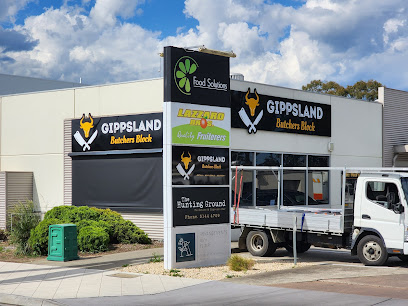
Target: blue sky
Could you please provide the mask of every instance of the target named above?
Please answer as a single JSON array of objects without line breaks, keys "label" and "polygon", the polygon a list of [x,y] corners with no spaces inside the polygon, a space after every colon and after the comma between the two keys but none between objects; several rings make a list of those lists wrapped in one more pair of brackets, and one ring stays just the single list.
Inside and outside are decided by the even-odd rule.
[{"label": "blue sky", "polygon": [[98,84],[161,77],[159,54],[166,44],[183,47],[200,45],[219,50],[232,50],[239,56],[231,61],[231,71],[244,74],[246,80],[294,88],[299,88],[314,79],[332,80],[346,86],[360,80],[374,79],[392,88],[408,90],[408,2],[404,0],[291,0],[171,0],[3,0],[0,5],[0,68],[3,73],[78,82],[80,77],[86,84]]}]

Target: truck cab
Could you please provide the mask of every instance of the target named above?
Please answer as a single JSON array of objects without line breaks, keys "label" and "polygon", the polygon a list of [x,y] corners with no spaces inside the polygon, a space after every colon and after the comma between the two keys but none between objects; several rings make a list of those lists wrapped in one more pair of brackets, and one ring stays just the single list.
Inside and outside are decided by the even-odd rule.
[{"label": "truck cab", "polygon": [[363,173],[358,177],[354,202],[354,224],[352,238],[352,254],[357,254],[361,262],[367,265],[383,265],[387,260],[388,256],[396,255],[403,260],[408,260],[408,254],[407,212],[408,173],[394,173]]}]

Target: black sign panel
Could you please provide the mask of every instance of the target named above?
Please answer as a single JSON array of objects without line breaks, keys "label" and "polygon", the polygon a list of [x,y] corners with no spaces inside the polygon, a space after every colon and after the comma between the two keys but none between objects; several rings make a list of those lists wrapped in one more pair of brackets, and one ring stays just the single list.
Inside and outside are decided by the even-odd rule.
[{"label": "black sign panel", "polygon": [[195,260],[195,233],[186,233],[184,234],[176,234],[176,262],[180,262],[193,261]]},{"label": "black sign panel", "polygon": [[199,225],[212,224],[229,223],[229,187],[207,187],[175,188],[173,186],[173,226],[180,226]]},{"label": "black sign panel", "polygon": [[179,102],[226,107],[230,107],[230,90],[229,67],[229,58],[221,56],[208,54],[200,52],[172,47],[164,47],[164,102]]},{"label": "black sign panel", "polygon": [[329,105],[278,97],[262,95],[258,93],[255,88],[249,88],[247,92],[231,91],[231,99],[232,103],[231,114],[231,128],[242,128],[247,130],[251,134],[261,130],[323,136],[331,137],[331,106]]},{"label": "black sign panel", "polygon": [[172,163],[172,185],[229,185],[229,176],[230,172],[229,163],[229,148],[223,148],[197,147],[177,146],[173,146],[172,151],[173,160]]},{"label": "black sign panel", "polygon": [[162,148],[163,144],[162,128],[162,113],[153,113],[149,114],[108,117],[93,117],[90,113],[88,117],[83,116],[81,119],[72,120],[72,152],[102,151],[121,150],[147,149]]}]

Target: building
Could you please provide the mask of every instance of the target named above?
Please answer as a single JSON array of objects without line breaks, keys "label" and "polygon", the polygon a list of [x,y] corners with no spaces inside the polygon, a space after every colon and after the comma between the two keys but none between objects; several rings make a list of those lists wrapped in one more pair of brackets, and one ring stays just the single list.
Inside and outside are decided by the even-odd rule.
[{"label": "building", "polygon": [[[105,122],[108,129],[110,122],[134,122],[148,118],[160,120],[163,107],[163,78],[114,84],[68,88],[47,91],[5,95],[0,98],[0,170],[5,173],[32,172],[33,199],[39,206],[42,213],[58,205],[83,205],[81,199],[91,199],[97,190],[105,197],[120,200],[102,201],[97,196],[93,201],[101,207],[110,207],[121,212],[123,216],[147,231],[152,238],[163,238],[162,193],[162,151],[160,144],[153,147],[145,146],[140,149],[116,147],[114,141],[107,148],[95,151],[85,149],[89,138],[81,136],[84,141],[81,145],[74,136],[77,131],[83,133],[79,126],[82,117],[82,123]],[[383,163],[383,104],[379,102],[369,102],[232,79],[230,84],[232,105],[231,110],[232,124],[230,144],[231,144],[231,164],[257,165],[367,167],[381,167]],[[241,206],[264,201],[265,195],[271,196],[276,182],[270,173],[253,173],[244,173]],[[288,190],[296,190],[302,194],[301,204],[307,204],[309,198],[318,199],[323,205],[330,197],[327,174],[322,173],[323,186],[318,195],[314,195],[311,173],[290,172],[285,174],[284,179]],[[7,203],[7,197],[0,198],[0,206],[5,214]],[[251,101],[260,104],[253,114],[249,105]],[[95,146],[103,133],[100,129],[91,146]],[[157,125],[149,130],[161,132]],[[87,129],[92,135],[96,130]]]}]

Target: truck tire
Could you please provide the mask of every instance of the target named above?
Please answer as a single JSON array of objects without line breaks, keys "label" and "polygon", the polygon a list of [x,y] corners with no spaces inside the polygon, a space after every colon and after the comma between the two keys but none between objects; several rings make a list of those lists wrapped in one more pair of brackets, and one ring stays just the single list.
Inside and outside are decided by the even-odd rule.
[{"label": "truck tire", "polygon": [[403,255],[401,254],[396,256],[402,261],[406,263],[408,262],[408,255]]},{"label": "truck tire", "polygon": [[247,236],[246,241],[247,248],[251,255],[256,256],[268,256],[272,255],[275,251],[277,247],[275,243],[274,244],[270,235],[269,235],[265,232],[261,230],[254,230],[249,232]]},{"label": "truck tire", "polygon": [[379,266],[384,265],[388,258],[388,254],[382,241],[378,236],[371,235],[367,235],[360,240],[357,247],[357,254],[359,259],[364,265],[371,266]]},{"label": "truck tire", "polygon": [[[297,242],[297,244],[296,249],[298,254],[300,254],[304,253],[310,249],[311,245],[311,244],[304,242]],[[285,243],[285,248],[289,253],[293,254],[293,244],[291,243]]]}]

